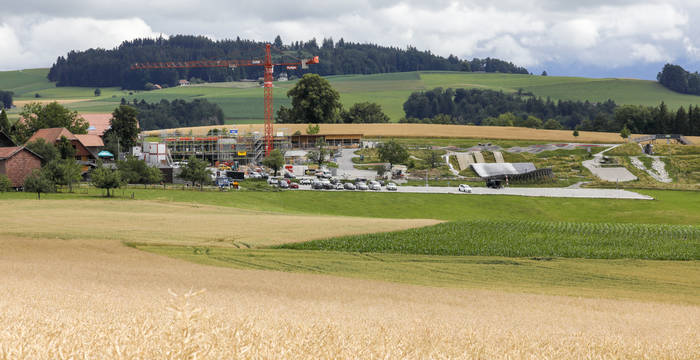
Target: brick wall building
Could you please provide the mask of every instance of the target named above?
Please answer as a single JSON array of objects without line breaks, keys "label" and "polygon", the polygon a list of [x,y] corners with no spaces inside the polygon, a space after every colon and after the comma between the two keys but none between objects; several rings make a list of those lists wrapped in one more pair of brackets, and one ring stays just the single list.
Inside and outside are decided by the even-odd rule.
[{"label": "brick wall building", "polygon": [[32,171],[41,167],[41,159],[38,155],[23,147],[0,147],[0,174],[6,175],[12,183],[13,187],[21,187],[24,183],[25,179],[30,175]]}]

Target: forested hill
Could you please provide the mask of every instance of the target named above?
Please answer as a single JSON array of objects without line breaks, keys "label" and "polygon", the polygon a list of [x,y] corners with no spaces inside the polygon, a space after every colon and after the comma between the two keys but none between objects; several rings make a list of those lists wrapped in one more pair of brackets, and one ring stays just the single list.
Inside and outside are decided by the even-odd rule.
[{"label": "forested hill", "polygon": [[[129,89],[144,89],[147,82],[164,86],[175,86],[180,79],[201,79],[208,82],[233,81],[243,79],[256,79],[263,75],[261,67],[239,67],[233,70],[226,68],[204,68],[131,71],[129,67],[132,63],[141,62],[231,59],[262,59],[264,54],[264,43],[238,39],[214,41],[202,36],[177,35],[166,39],[138,39],[123,42],[119,47],[110,50],[96,49],[69,52],[66,57],[61,56],[51,68],[48,76],[49,80],[57,82],[57,86],[74,86],[101,87],[118,86]],[[511,73],[528,74],[526,69],[501,60],[489,58],[484,59],[462,60],[454,56],[445,58],[433,54],[429,51],[420,51],[412,47],[405,49],[347,42],[342,39],[336,42],[331,39],[324,39],[320,45],[314,40],[284,45],[278,35],[274,42],[273,60],[293,61],[320,55],[320,64],[311,66],[308,70],[291,70],[276,68],[275,73],[288,72],[290,76],[299,76],[305,71],[326,75],[365,74],[428,70],[440,70]]]}]

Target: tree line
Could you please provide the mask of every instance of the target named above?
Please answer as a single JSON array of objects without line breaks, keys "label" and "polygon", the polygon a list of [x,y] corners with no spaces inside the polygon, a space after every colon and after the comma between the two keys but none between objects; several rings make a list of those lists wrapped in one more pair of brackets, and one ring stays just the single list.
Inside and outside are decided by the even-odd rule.
[{"label": "tree line", "polygon": [[[399,122],[412,123],[432,123],[540,127],[547,123],[547,128],[560,129],[573,129],[579,126],[584,126],[602,131],[609,131],[607,121],[613,117],[616,104],[611,100],[601,103],[592,103],[588,101],[558,100],[545,99],[524,94],[520,91],[512,94],[498,91],[475,89],[448,89],[436,88],[432,90],[412,93],[403,106],[406,116]],[[511,115],[503,117],[506,113]]]},{"label": "tree line", "polygon": [[667,63],[663,68],[662,71],[657,74],[657,80],[660,84],[669,89],[680,93],[696,95],[700,95],[700,75],[698,72],[690,73],[681,66]]},{"label": "tree line", "polygon": [[[147,83],[174,87],[180,79],[200,79],[210,82],[232,81],[244,79],[256,79],[263,76],[263,67],[211,68],[164,69],[131,71],[129,67],[134,63],[147,62],[224,59],[262,59],[265,43],[239,39],[214,41],[203,36],[177,35],[167,39],[161,38],[154,39],[148,38],[125,41],[115,49],[89,49],[85,51],[71,51],[65,56],[59,56],[49,71],[48,78],[59,86],[105,87],[114,86],[130,89],[145,89]],[[274,60],[293,62],[316,55],[321,57],[321,63],[306,70],[276,68],[277,72],[286,71],[293,77],[299,77],[308,71],[322,75],[365,74],[429,70],[474,71],[513,73],[528,73],[527,69],[494,58],[463,60],[451,55],[446,58],[411,47],[404,49],[376,45],[347,42],[342,39],[336,42],[331,39],[324,39],[320,46],[315,39],[306,42],[300,41],[285,45],[279,36],[275,40]]]},{"label": "tree line", "polygon": [[528,95],[524,95],[520,92],[511,94],[491,90],[469,89],[447,89],[437,88],[432,90],[412,93],[403,105],[406,116],[399,121],[405,123],[464,124],[495,126],[515,126],[537,128],[616,132],[620,131],[625,127],[634,133],[700,135],[700,107],[691,105],[687,108],[681,107],[672,112],[663,101],[659,106],[625,105],[619,107],[612,99],[601,103],[592,103],[588,101],[558,100],[545,99]]},{"label": "tree line", "polygon": [[[139,101],[135,99],[129,105],[135,108],[138,112],[139,125],[142,130],[148,130],[172,128],[197,126],[220,125],[224,124],[224,116],[223,111],[219,105],[208,101],[205,99],[196,99],[190,102],[180,99],[169,101],[163,98],[160,102],[154,103],[148,103],[144,100]],[[127,104],[126,99],[122,99],[122,105]]]}]

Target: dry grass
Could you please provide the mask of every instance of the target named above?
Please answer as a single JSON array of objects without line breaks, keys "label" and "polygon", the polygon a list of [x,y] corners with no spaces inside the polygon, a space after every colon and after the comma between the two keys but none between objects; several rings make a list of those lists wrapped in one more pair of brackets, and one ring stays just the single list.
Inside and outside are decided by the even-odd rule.
[{"label": "dry grass", "polygon": [[[190,244],[202,244],[229,247],[254,247],[362,233],[384,232],[436,224],[441,221],[414,219],[385,219],[353,217],[289,215],[196,204],[143,201],[47,200],[36,201],[18,200],[0,201],[0,208],[13,210],[0,217],[0,236],[5,235],[34,238],[114,240],[147,243]],[[31,219],[38,226],[27,228],[27,219]]]},{"label": "dry grass", "polygon": [[[366,137],[425,137],[458,138],[498,139],[519,140],[532,140],[574,142],[620,143],[624,140],[616,133],[591,132],[581,131],[579,137],[574,137],[572,131],[566,130],[549,130],[525,128],[457,125],[411,124],[320,124],[320,134],[362,134]],[[263,124],[243,124],[239,125],[210,126],[147,131],[146,134],[150,136],[158,136],[164,131],[172,133],[176,130],[183,134],[204,135],[211,129],[224,127],[229,129],[234,128],[238,129],[241,135],[254,132],[263,133]],[[305,132],[309,124],[275,124],[275,132],[283,132],[288,135],[298,131]],[[700,143],[700,137],[695,138],[691,137],[691,141]]]},{"label": "dry grass", "polygon": [[[0,359],[32,359],[91,358],[99,359],[290,358],[336,359],[341,358],[616,358],[694,359],[700,352],[700,307],[612,300],[602,300],[423,287],[313,275],[225,269],[187,263],[126,248],[115,241],[66,240],[14,238],[0,235]],[[197,297],[190,289],[208,289]]]}]

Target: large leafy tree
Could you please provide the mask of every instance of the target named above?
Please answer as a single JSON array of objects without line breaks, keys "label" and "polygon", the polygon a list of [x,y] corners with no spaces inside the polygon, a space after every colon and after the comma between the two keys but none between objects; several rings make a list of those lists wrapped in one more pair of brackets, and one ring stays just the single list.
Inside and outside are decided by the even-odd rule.
[{"label": "large leafy tree", "polygon": [[144,161],[132,156],[126,158],[126,160],[117,162],[117,166],[121,173],[124,181],[131,184],[151,184],[160,182],[162,179],[162,173],[158,168],[149,166]]},{"label": "large leafy tree", "polygon": [[79,164],[71,158],[65,159],[55,159],[49,162],[42,170],[53,183],[59,185],[67,185],[70,192],[73,192],[72,185],[77,182],[80,181],[82,172]]},{"label": "large leafy tree", "polygon": [[396,164],[402,163],[407,161],[409,157],[408,150],[404,146],[393,140],[387,142],[382,144],[378,148],[378,153],[381,160],[390,164],[390,167]]},{"label": "large leafy tree", "polygon": [[121,105],[114,110],[110,123],[111,127],[107,132],[107,136],[114,134],[118,141],[119,149],[122,151],[126,151],[136,144],[138,137],[138,122],[137,118],[138,112],[135,108],[127,105]]},{"label": "large leafy tree", "polygon": [[181,168],[181,173],[179,174],[179,178],[191,182],[193,187],[197,184],[202,185],[210,179],[210,173],[207,169],[207,162],[203,160],[198,159],[191,155],[186,164]]},{"label": "large leafy tree", "polygon": [[297,83],[294,87],[287,92],[287,96],[291,98],[292,108],[280,107],[277,116],[277,122],[284,123],[334,123],[338,121],[339,115],[342,108],[339,93],[333,88],[329,82],[318,75],[314,74],[306,74]]},{"label": "large leafy tree", "polygon": [[341,117],[343,123],[385,123],[389,122],[389,118],[382,110],[379,104],[367,102],[360,103],[356,103],[347,111],[342,112]]},{"label": "large leafy tree", "polygon": [[14,135],[16,139],[19,143],[23,143],[38,130],[44,128],[65,128],[74,134],[86,134],[89,126],[88,122],[80,116],[77,111],[72,111],[55,102],[44,104],[34,102],[25,105],[20,113],[22,120],[17,122],[14,127],[15,128]]},{"label": "large leafy tree", "polygon": [[278,170],[284,166],[285,162],[283,154],[281,153],[279,149],[276,149],[272,151],[271,150],[270,154],[263,159],[262,164],[274,170],[274,176],[277,176]]}]

